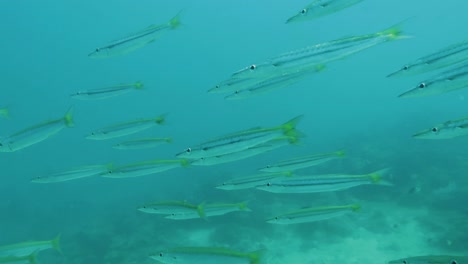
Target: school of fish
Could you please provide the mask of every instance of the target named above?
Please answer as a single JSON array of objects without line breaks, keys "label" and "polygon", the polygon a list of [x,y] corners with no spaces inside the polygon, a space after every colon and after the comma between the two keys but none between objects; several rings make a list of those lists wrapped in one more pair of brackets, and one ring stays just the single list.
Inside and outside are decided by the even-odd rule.
[{"label": "school of fish", "polygon": [[[37,175],[31,178],[31,183],[52,184],[92,177],[119,178],[140,177],[193,166],[211,166],[245,159],[297,144],[306,135],[296,128],[304,117],[299,113],[289,120],[272,120],[276,125],[251,128],[239,127],[239,130],[204,141],[193,140],[192,144],[185,149],[168,155],[166,159],[146,160],[129,164],[79,164],[75,167],[44,175]],[[243,100],[285,88],[321,73],[329,64],[338,64],[342,60],[376,46],[408,38],[403,32],[404,22],[381,30],[363,35],[349,36],[295,49],[233,71],[231,75],[207,91],[211,94],[225,94],[225,100]],[[339,173],[329,174],[302,174],[300,170],[347,157],[343,149],[326,153],[316,153],[273,162],[260,168],[249,176],[241,175],[226,181],[213,183],[212,188],[233,192],[239,190],[265,191],[274,195],[302,193],[339,192],[362,185],[371,185],[378,189],[394,186],[390,181],[391,169],[386,167],[376,171],[364,171],[360,174]],[[408,75],[429,74],[410,89],[397,97],[404,98],[433,96],[468,87],[468,41],[465,40],[408,62],[386,77],[391,78],[402,78]],[[86,139],[93,140],[120,140],[112,146],[119,151],[155,148],[162,144],[169,144],[174,140],[170,137],[122,138],[135,135],[141,131],[165,125],[168,114],[162,113],[157,116],[140,117],[90,129]],[[135,205],[139,212],[177,221],[188,221],[199,218],[206,219],[233,213],[256,213],[247,207],[249,202],[239,200],[218,203],[174,200],[152,201],[142,205]],[[190,244],[174,248],[164,248],[149,254],[150,258],[162,263],[239,263],[260,264],[264,253],[262,249],[254,249],[250,252],[242,252],[235,249],[216,247],[194,247]],[[73,115],[75,108],[71,107],[67,112],[52,119],[38,122],[0,139],[0,152],[15,152],[37,145],[74,126]],[[180,12],[167,22],[148,27],[101,46],[89,53],[90,58],[103,59],[122,56],[148,46],[162,36],[170,38],[170,32],[180,27]],[[264,217],[266,223],[277,225],[304,224],[331,219],[354,213],[358,215],[361,205],[351,202],[342,204],[327,204],[305,208],[290,208]],[[55,239],[44,241],[29,241],[0,246],[0,263],[37,263],[37,253],[51,248],[61,253],[59,235]],[[285,21],[289,24],[309,21],[335,13],[366,1],[362,0],[315,0]],[[449,139],[468,135],[468,117],[456,118],[433,125],[413,134],[414,139]],[[133,83],[117,84],[105,87],[85,89],[69,95],[75,100],[106,100],[144,89],[143,81]],[[431,255],[429,251],[427,256],[414,256],[397,260],[389,260],[389,264],[432,263],[456,264],[467,261],[468,257]],[[0,107],[1,122],[12,122],[9,107]],[[75,125],[85,127],[86,123]]]}]

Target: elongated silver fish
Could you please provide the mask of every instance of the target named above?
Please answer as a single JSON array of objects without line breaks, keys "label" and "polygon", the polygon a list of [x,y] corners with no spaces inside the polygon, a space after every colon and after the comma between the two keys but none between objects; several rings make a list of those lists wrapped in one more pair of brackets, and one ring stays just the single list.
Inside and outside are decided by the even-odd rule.
[{"label": "elongated silver fish", "polygon": [[275,172],[288,171],[292,171],[309,167],[317,165],[334,159],[341,158],[345,157],[345,153],[342,151],[336,151],[336,152],[317,154],[309,155],[290,159],[281,161],[277,163],[272,164],[260,169],[260,171],[265,172]]},{"label": "elongated silver fish", "polygon": [[0,107],[0,117],[9,118],[10,114],[9,113],[9,109],[6,107]]},{"label": "elongated silver fish", "polygon": [[124,150],[135,149],[141,149],[152,148],[160,145],[166,143],[170,143],[172,142],[172,138],[141,138],[143,139],[139,139],[131,140],[119,143],[113,146],[113,148],[118,149]]},{"label": "elongated silver fish", "polygon": [[128,93],[133,90],[138,90],[143,89],[144,83],[138,82],[131,84],[123,84],[109,87],[79,91],[71,95],[72,98],[84,100],[96,100],[108,98]]},{"label": "elongated silver fish", "polygon": [[96,140],[105,140],[124,136],[136,133],[152,127],[156,125],[160,125],[164,124],[165,120],[165,115],[162,115],[155,118],[136,119],[128,122],[120,123],[108,126],[97,130],[93,132],[86,136],[87,139]]},{"label": "elongated silver fish", "polygon": [[203,204],[197,205],[191,204],[185,201],[160,201],[157,202],[146,204],[138,208],[139,211],[147,213],[167,215],[184,214],[192,214],[192,213],[196,214],[200,217],[205,217],[204,209]]},{"label": "elongated silver fish", "polygon": [[441,124],[436,125],[431,128],[421,131],[413,135],[413,138],[422,139],[449,139],[468,135],[468,117],[464,117],[459,119],[447,121]]},{"label": "elongated silver fish", "polygon": [[28,256],[18,257],[12,256],[4,257],[0,257],[0,263],[9,264],[37,264],[37,253],[34,253]]},{"label": "elongated silver fish", "polygon": [[396,260],[389,261],[388,263],[391,264],[467,264],[468,262],[468,256],[463,256],[443,255],[429,255],[425,256],[417,256],[404,258]]},{"label": "elongated silver fish", "polygon": [[397,25],[379,32],[365,35],[343,38],[303,48],[285,53],[273,58],[262,64],[251,65],[240,70],[232,74],[232,77],[239,78],[250,78],[274,75],[279,70],[283,73],[299,71],[338,60],[383,43],[409,37],[403,35],[399,25]]},{"label": "elongated silver fish", "polygon": [[52,183],[68,181],[87,177],[96,176],[106,172],[109,170],[109,165],[92,165],[88,166],[84,166],[49,175],[35,178],[32,179],[31,182],[36,183]]},{"label": "elongated silver fish", "polygon": [[233,93],[225,97],[226,100],[246,99],[254,96],[263,94],[273,90],[287,87],[292,85],[315,73],[322,71],[325,67],[322,65],[317,65],[316,69],[310,70],[304,70],[295,72],[285,73],[278,75],[274,75],[271,77],[262,80],[256,83],[241,90],[237,90]]},{"label": "elongated silver fish", "polygon": [[16,133],[5,138],[0,139],[0,152],[13,152],[25,148],[43,141],[55,135],[65,128],[74,126],[72,113],[74,109],[70,109],[65,115],[64,117],[57,119],[44,122],[22,130]]},{"label": "elongated silver fish", "polygon": [[173,213],[166,216],[167,219],[180,220],[196,219],[202,217],[208,217],[219,216],[227,214],[232,212],[236,212],[240,211],[249,212],[251,211],[247,206],[245,202],[240,203],[231,204],[225,203],[221,203],[203,204],[202,207],[203,215],[195,211],[178,213]]},{"label": "elongated silver fish", "polygon": [[0,246],[0,257],[23,257],[33,255],[34,253],[48,249],[54,249],[59,252],[61,252],[60,245],[60,236],[57,236],[54,240],[40,241],[30,241],[14,244]]},{"label": "elongated silver fish", "polygon": [[261,264],[261,256],[260,252],[248,252],[248,253],[236,251],[226,248],[202,247],[182,247],[180,248],[175,248],[163,250],[150,256],[153,259],[158,261],[163,264],[193,264],[197,263],[212,264]]},{"label": "elongated silver fish", "polygon": [[166,31],[178,28],[180,25],[180,12],[178,14],[166,23],[161,25],[154,25],[150,26],[143,30],[112,42],[110,44],[97,48],[92,52],[88,56],[92,58],[106,58],[118,56],[123,55],[141,48],[155,41],[160,35],[162,33]]},{"label": "elongated silver fish", "polygon": [[303,116],[298,116],[279,126],[270,128],[255,128],[234,133],[218,138],[206,142],[187,149],[175,155],[180,158],[197,159],[207,157],[218,156],[241,151],[275,139],[293,136],[293,138],[296,133],[295,127],[302,117]]},{"label": "elongated silver fish", "polygon": [[267,220],[268,223],[277,224],[293,224],[313,222],[330,219],[337,217],[342,216],[350,212],[354,212],[360,209],[360,205],[356,204],[349,205],[331,206],[319,207],[307,208],[294,211],[283,214],[272,218]]},{"label": "elongated silver fish", "polygon": [[231,179],[220,184],[215,188],[225,190],[238,190],[245,189],[254,188],[258,186],[265,185],[273,179],[277,177],[285,176],[289,176],[292,174],[289,172],[276,172],[272,173],[263,173],[256,175],[246,177],[238,178]]},{"label": "elongated silver fish", "polygon": [[107,173],[101,174],[101,176],[108,178],[126,178],[143,176],[163,172],[172,169],[180,167],[184,167],[189,165],[188,161],[183,159],[179,159],[175,160],[154,160],[141,162],[127,165],[110,169]]},{"label": "elongated silver fish", "polygon": [[281,177],[275,178],[266,184],[258,186],[255,188],[262,190],[275,193],[311,193],[324,192],[337,191],[367,184],[383,184],[387,185],[389,184],[381,179],[387,174],[388,169],[384,169],[369,174],[359,175],[337,174],[314,175],[308,176]]},{"label": "elongated silver fish", "polygon": [[262,80],[262,78],[232,78],[232,77],[219,83],[214,87],[208,90],[208,93],[226,93],[233,92],[247,88]]},{"label": "elongated silver fish", "polygon": [[408,75],[413,75],[427,72],[449,66],[468,59],[468,41],[465,41],[452,45],[420,58],[412,62],[408,63],[401,67],[401,69],[388,75],[387,77],[401,76]]},{"label": "elongated silver fish", "polygon": [[280,138],[272,140],[262,144],[237,152],[230,153],[218,156],[205,157],[191,161],[191,165],[204,166],[210,166],[241,160],[254,156],[259,155],[290,144],[299,140],[294,137],[283,137],[285,138]]},{"label": "elongated silver fish", "polygon": [[466,63],[458,64],[447,70],[439,74],[434,77],[427,80],[419,83],[412,89],[399,95],[402,98],[421,97],[437,95],[468,87],[468,60]]},{"label": "elongated silver fish", "polygon": [[289,18],[286,22],[287,23],[304,21],[311,20],[324,16],[334,13],[346,8],[350,7],[363,1],[364,0],[315,0],[305,7],[297,14]]}]

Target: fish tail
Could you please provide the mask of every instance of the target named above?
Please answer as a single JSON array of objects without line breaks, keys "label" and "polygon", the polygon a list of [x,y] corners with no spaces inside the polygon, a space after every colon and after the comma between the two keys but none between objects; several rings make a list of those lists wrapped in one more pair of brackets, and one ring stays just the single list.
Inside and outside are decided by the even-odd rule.
[{"label": "fish tail", "polygon": [[238,204],[238,208],[242,211],[251,211],[250,207],[249,209],[247,205],[247,203],[249,202],[245,201],[243,202],[242,202]]},{"label": "fish tail", "polygon": [[75,125],[73,119],[73,107],[70,107],[66,114],[65,113],[64,120],[66,127],[73,127]]},{"label": "fish tail", "polygon": [[352,204],[348,206],[350,207],[349,208],[353,211],[355,212],[360,210],[361,208],[362,207],[358,204]]},{"label": "fish tail", "polygon": [[338,150],[340,151],[336,151],[335,154],[340,157],[346,157],[346,154],[344,150]]},{"label": "fish tail", "polygon": [[197,212],[200,217],[204,219],[206,218],[206,215],[204,210],[205,202],[201,203],[201,204],[197,206]]},{"label": "fish tail", "polygon": [[55,250],[61,254],[62,254],[62,251],[60,246],[60,242],[61,234],[59,234],[51,241],[52,243],[52,245]]},{"label": "fish tail", "polygon": [[134,85],[135,89],[136,89],[140,90],[144,88],[144,84],[140,81],[136,82]]},{"label": "fish tail", "polygon": [[171,28],[172,29],[176,29],[181,26],[180,17],[180,16],[182,12],[182,10],[178,12],[178,14],[169,20],[169,24]]},{"label": "fish tail", "polygon": [[411,38],[411,36],[403,34],[403,24],[409,19],[406,19],[382,31],[377,33],[379,35],[388,37],[388,40],[395,40],[402,39]]},{"label": "fish tail", "polygon": [[294,130],[296,126],[303,117],[303,115],[298,115],[300,116],[295,117],[292,119],[281,125],[281,129],[286,133],[291,130]]},{"label": "fish tail", "polygon": [[7,108],[3,108],[5,109],[0,109],[0,116],[3,116],[5,118],[9,118],[10,116],[9,109]]},{"label": "fish tail", "polygon": [[371,183],[375,184],[386,185],[394,185],[385,180],[384,179],[388,174],[390,169],[389,168],[385,168],[369,174],[368,175],[371,181]]},{"label": "fish tail", "polygon": [[38,263],[37,258],[38,251],[37,253],[37,251],[28,256],[28,259],[29,263],[33,264],[37,264]]},{"label": "fish tail", "polygon": [[250,260],[249,264],[259,264],[261,263],[261,259],[263,254],[263,250],[259,250],[257,251],[256,251],[248,253],[248,257]]},{"label": "fish tail", "polygon": [[300,139],[305,137],[305,134],[295,129],[293,129],[288,131],[284,134],[287,136],[287,140],[288,139],[290,144],[298,145],[301,143],[300,140]]},{"label": "fish tail", "polygon": [[164,124],[166,122],[165,118],[166,120],[166,115],[168,114],[163,114],[155,118],[155,122],[160,125]]},{"label": "fish tail", "polygon": [[164,141],[168,143],[172,143],[173,141],[173,139],[171,138],[165,138],[165,140]]},{"label": "fish tail", "polygon": [[320,72],[326,69],[326,68],[325,64],[319,64],[314,67],[315,72]]}]

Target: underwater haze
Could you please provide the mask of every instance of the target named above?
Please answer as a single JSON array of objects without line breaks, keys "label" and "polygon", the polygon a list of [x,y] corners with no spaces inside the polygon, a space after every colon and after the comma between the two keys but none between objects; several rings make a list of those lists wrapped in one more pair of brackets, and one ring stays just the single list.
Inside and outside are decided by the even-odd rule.
[{"label": "underwater haze", "polygon": [[[0,245],[49,240],[60,235],[60,250],[45,250],[37,255],[38,263],[61,264],[116,264],[159,263],[149,256],[166,249],[182,247],[220,247],[242,252],[261,252],[260,260],[233,263],[384,263],[403,257],[433,255],[467,255],[468,197],[468,137],[427,140],[414,137],[416,133],[443,123],[468,116],[468,88],[430,96],[402,98],[398,96],[446,69],[399,77],[386,77],[407,63],[467,40],[468,2],[461,0],[378,0],[365,0],[315,19],[284,23],[314,0],[160,1],[149,0],[83,1],[1,1],[0,12],[3,39],[0,43],[3,64],[0,108],[8,109],[8,117],[0,117],[0,144],[13,144],[16,136],[25,132],[36,135],[39,126],[64,117],[70,109],[74,126],[62,125],[59,132],[17,151],[0,151],[1,180],[0,191]],[[401,29],[387,41],[313,66],[316,72],[304,71],[302,80],[247,98],[227,101],[224,94],[206,92],[251,64],[260,65],[279,55],[321,43],[376,33],[371,37],[380,38],[387,28]],[[230,191],[214,188],[225,181],[257,174],[259,169],[276,162],[306,155],[339,151],[347,153],[345,157],[294,172],[292,177],[330,174],[365,175],[389,167],[383,183],[365,184],[344,190],[303,193],[271,193],[254,188]],[[182,159],[180,167],[143,176],[114,179],[104,176],[126,165],[152,160],[180,160],[178,154],[189,148],[194,151],[205,143],[228,139],[229,148],[244,151],[269,141],[242,146],[230,138],[256,131],[284,131],[284,135],[270,137],[290,140],[287,145],[245,159],[208,166],[188,165],[193,159]],[[144,204],[169,200],[185,201],[197,205],[213,203],[245,203],[250,210],[184,220],[174,220],[136,210]],[[270,218],[303,208],[359,203],[360,210],[335,218],[298,224],[277,225],[265,222]],[[164,122],[130,135],[102,140],[87,139],[93,131],[134,120],[161,118]],[[33,179],[78,167],[97,164],[106,166],[106,172],[91,177],[50,183],[35,183]],[[143,89],[130,89],[127,93],[103,99],[80,100],[73,96],[76,92],[135,83],[144,83]],[[173,139],[152,148],[116,150],[114,145],[127,140],[152,137]],[[91,53],[119,47],[111,41],[130,45],[129,49],[110,57],[94,58]],[[302,116],[293,135],[282,124],[297,116]],[[289,73],[274,65],[281,77]],[[302,73],[303,68],[291,67],[293,71]],[[154,36],[146,31],[162,30]],[[351,41],[351,49],[359,45]],[[191,261],[182,263],[210,263]]]}]

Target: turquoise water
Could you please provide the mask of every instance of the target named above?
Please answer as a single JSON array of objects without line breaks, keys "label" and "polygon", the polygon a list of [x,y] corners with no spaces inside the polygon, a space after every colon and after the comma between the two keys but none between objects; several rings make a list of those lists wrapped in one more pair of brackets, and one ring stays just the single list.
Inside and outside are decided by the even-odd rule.
[{"label": "turquoise water", "polygon": [[[73,106],[76,125],[43,142],[13,153],[1,153],[0,245],[32,240],[48,240],[61,233],[62,255],[52,250],[39,253],[40,263],[155,263],[147,257],[160,249],[183,246],[221,246],[243,251],[263,250],[264,263],[362,263],[371,261],[381,263],[407,256],[437,254],[466,255],[467,234],[462,231],[467,225],[467,177],[466,138],[428,141],[412,139],[411,134],[441,122],[465,116],[467,91],[461,90],[433,97],[403,99],[396,96],[419,82],[424,76],[384,78],[405,63],[449,45],[465,40],[468,2],[460,0],[436,1],[366,1],[350,8],[313,21],[285,25],[285,21],[310,1],[183,1],[163,2],[142,0],[95,2],[71,1],[4,1],[1,6],[3,40],[0,44],[3,64],[0,106],[8,106],[12,116],[8,119],[0,119],[0,136],[4,137],[43,121],[63,116],[69,107]],[[301,113],[305,116],[297,128],[306,135],[298,146],[288,146],[248,159],[215,166],[182,168],[143,177],[126,179],[90,178],[52,184],[33,184],[30,179],[81,165],[114,163],[123,164],[152,159],[172,159],[183,149],[225,134],[259,126],[265,127],[276,126]],[[402,21],[405,34],[414,37],[385,43],[328,65],[324,71],[289,87],[244,100],[228,101],[218,94],[207,94],[207,90],[239,69],[291,50],[343,37],[377,32]],[[347,158],[308,169],[304,173],[338,173],[363,174],[387,167],[393,168],[389,180],[394,186],[363,186],[339,192],[312,194],[272,194],[253,189],[235,192],[222,191],[213,187],[227,179],[253,174],[257,169],[275,161],[300,155],[340,150],[346,150]],[[123,151],[110,148],[121,140],[95,141],[84,139],[90,132],[104,126],[137,118],[155,117],[167,112],[167,123],[142,132],[138,136],[172,137],[175,142],[152,149],[137,151]],[[137,211],[139,205],[158,200],[186,200],[193,203],[247,201],[252,212],[241,212],[202,220],[173,221]],[[153,24],[165,23],[181,10],[182,27],[164,34],[152,44],[123,56],[105,59],[91,59],[87,55],[97,47]],[[305,207],[359,202],[362,206],[361,212],[341,218],[307,224],[283,226],[266,224],[265,219],[284,211]],[[80,102],[69,97],[75,91],[143,81],[145,89],[105,100]]]}]

